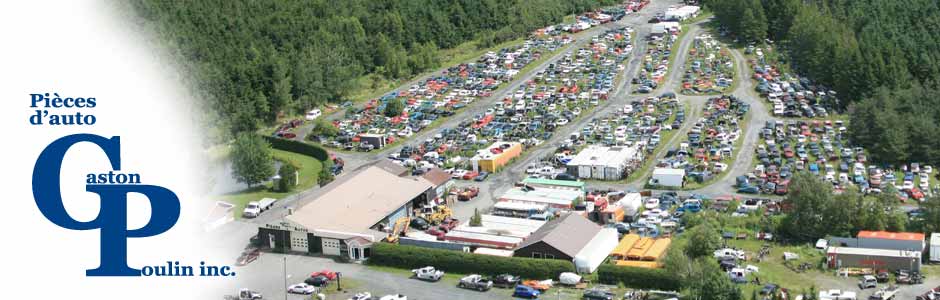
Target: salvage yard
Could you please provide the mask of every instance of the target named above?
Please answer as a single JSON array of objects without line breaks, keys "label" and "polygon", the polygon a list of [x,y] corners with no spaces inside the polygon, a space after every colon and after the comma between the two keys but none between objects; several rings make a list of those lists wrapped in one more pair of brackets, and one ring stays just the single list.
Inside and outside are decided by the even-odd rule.
[{"label": "salvage yard", "polygon": [[[696,188],[718,178],[729,169],[728,164],[735,159],[739,140],[742,136],[745,117],[750,107],[734,96],[720,96],[709,98],[703,110],[703,117],[695,122],[693,127],[676,149],[669,149],[664,158],[657,163],[657,168],[664,169],[681,170],[685,177],[684,184],[678,188]],[[654,172],[654,177],[650,180],[649,185],[654,186],[662,186]]]},{"label": "salvage yard", "polygon": [[879,166],[870,163],[865,149],[853,145],[846,135],[846,122],[841,120],[798,120],[778,120],[767,122],[761,130],[761,145],[758,146],[756,155],[757,163],[753,173],[747,175],[747,180],[738,179],[739,192],[786,195],[790,176],[795,172],[807,171],[832,184],[836,192],[841,191],[850,186],[857,186],[862,193],[883,193],[890,184],[898,193],[898,198],[902,201],[909,199],[920,200],[937,192],[934,167],[915,164],[892,167]]},{"label": "salvage yard", "polygon": [[721,94],[735,89],[735,69],[734,61],[728,49],[708,33],[696,36],[689,51],[685,65],[686,72],[683,76],[681,93],[689,95],[708,95]]},{"label": "salvage yard", "polygon": [[[477,172],[497,172],[521,155],[514,150],[506,154],[507,147],[496,149],[495,145],[519,145],[523,148],[537,146],[552,136],[553,132],[595,108],[611,94],[615,83],[626,59],[631,51],[632,29],[626,28],[619,30],[610,30],[592,39],[589,45],[567,53],[562,59],[536,74],[533,80],[527,82],[515,91],[510,91],[483,113],[478,114],[454,127],[442,129],[431,138],[420,143],[404,146],[399,153],[395,153],[389,158],[400,161],[404,165],[425,171],[432,166],[448,168],[457,167]],[[480,161],[500,161],[492,167]]]}]

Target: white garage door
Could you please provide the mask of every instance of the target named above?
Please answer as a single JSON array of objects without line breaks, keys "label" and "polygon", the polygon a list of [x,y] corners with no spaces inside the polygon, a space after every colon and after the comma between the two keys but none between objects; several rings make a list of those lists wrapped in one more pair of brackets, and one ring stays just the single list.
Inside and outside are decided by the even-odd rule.
[{"label": "white garage door", "polygon": [[308,252],[309,250],[307,234],[306,232],[291,231],[290,235],[291,243],[291,250],[299,252]]},{"label": "white garage door", "polygon": [[323,238],[322,240],[322,244],[323,254],[328,255],[336,255],[336,256],[340,255],[340,244],[339,240]]}]

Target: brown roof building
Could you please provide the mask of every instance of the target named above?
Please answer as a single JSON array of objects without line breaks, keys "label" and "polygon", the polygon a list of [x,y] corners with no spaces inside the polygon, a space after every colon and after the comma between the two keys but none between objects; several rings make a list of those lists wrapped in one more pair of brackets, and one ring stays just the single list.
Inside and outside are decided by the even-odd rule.
[{"label": "brown roof building", "polygon": [[600,226],[590,221],[581,215],[576,213],[567,213],[554,220],[547,223],[527,238],[515,251],[514,256],[519,257],[544,258],[555,259],[572,260],[601,230]]}]

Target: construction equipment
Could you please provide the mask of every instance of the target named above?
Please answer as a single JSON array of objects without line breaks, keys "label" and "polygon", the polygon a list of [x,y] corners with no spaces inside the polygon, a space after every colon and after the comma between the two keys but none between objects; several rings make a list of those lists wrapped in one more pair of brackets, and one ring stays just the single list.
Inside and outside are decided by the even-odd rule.
[{"label": "construction equipment", "polygon": [[421,210],[417,215],[423,218],[433,225],[437,225],[448,219],[452,217],[453,213],[451,209],[445,205],[438,205],[434,206],[424,206]]},{"label": "construction equipment", "polygon": [[402,233],[406,230],[408,225],[410,222],[410,217],[403,217],[396,220],[393,226],[392,231],[386,239],[390,243],[396,243],[401,233]]}]

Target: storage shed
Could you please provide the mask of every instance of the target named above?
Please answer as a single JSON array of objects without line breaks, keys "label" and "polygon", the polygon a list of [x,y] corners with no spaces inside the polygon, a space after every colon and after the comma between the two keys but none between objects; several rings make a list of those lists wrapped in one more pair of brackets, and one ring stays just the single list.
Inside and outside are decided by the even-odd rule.
[{"label": "storage shed", "polygon": [[925,235],[921,233],[899,232],[877,231],[860,231],[857,236],[858,240],[858,247],[865,248],[902,250],[923,251],[926,245],[925,239]]},{"label": "storage shed", "polygon": [[921,266],[921,251],[892,250],[865,248],[835,247],[829,247],[827,250],[827,265],[831,268],[858,267],[863,268],[886,269],[891,271],[902,270],[908,270],[919,271]]},{"label": "storage shed", "polygon": [[685,170],[683,169],[665,168],[656,168],[653,172],[650,182],[651,185],[655,185],[667,187],[680,187],[684,186]]},{"label": "storage shed", "polygon": [[636,167],[642,159],[642,154],[638,151],[636,147],[612,147],[590,146],[579,152],[573,159],[567,163],[567,173],[580,178],[588,178],[602,180],[620,180]]},{"label": "storage shed", "polygon": [[476,155],[470,159],[473,169],[478,171],[495,172],[499,171],[513,159],[521,155],[522,151],[522,144],[515,142],[504,142],[500,141],[494,143],[485,149],[478,150]]},{"label": "storage shed", "polygon": [[555,208],[570,209],[573,202],[578,199],[583,198],[584,194],[579,191],[551,189],[549,188],[538,188],[514,187],[499,197],[499,201],[535,204],[544,204]]},{"label": "storage shed", "polygon": [[528,177],[523,179],[522,183],[532,187],[539,188],[545,188],[577,191],[584,192],[585,190],[586,183],[581,181],[560,180],[548,179],[533,177]]},{"label": "storage shed", "polygon": [[929,258],[930,262],[940,262],[940,233],[932,233],[930,239]]},{"label": "storage shed", "polygon": [[384,135],[380,134],[361,134],[360,137],[360,141],[365,144],[368,144],[374,147],[374,149],[379,149],[383,148],[386,144],[386,140]]},{"label": "storage shed", "polygon": [[592,240],[582,249],[576,255],[573,261],[575,265],[577,272],[582,273],[592,273],[605,261],[609,254],[618,244],[618,234],[616,228],[604,228],[594,236]]}]

